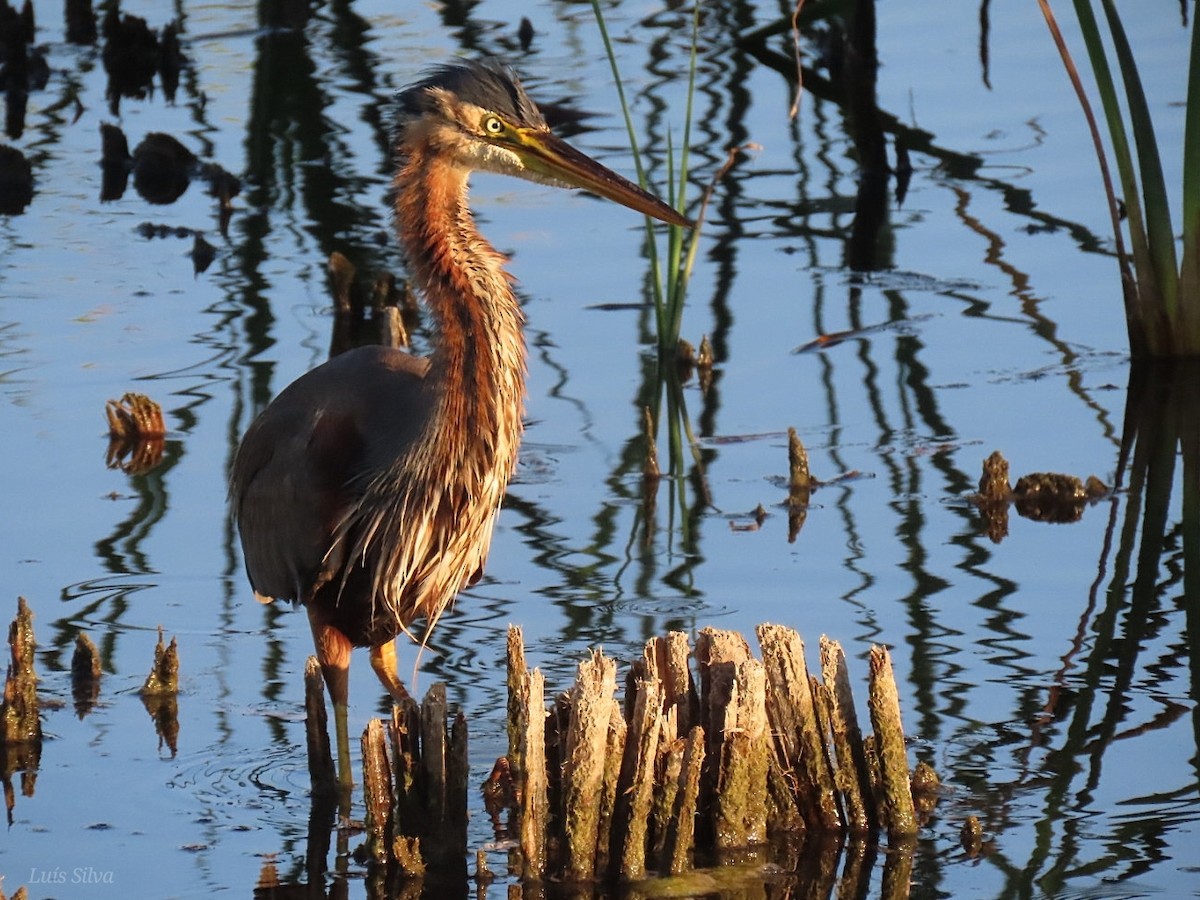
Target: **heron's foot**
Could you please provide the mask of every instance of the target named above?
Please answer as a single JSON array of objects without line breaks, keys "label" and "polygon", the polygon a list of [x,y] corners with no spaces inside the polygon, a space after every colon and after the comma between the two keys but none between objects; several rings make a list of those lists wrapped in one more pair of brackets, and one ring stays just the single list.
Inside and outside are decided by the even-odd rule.
[{"label": "heron's foot", "polygon": [[410,695],[397,674],[397,657],[394,638],[382,645],[370,647],[370,660],[372,667],[383,686],[396,702],[403,702],[410,699]]}]

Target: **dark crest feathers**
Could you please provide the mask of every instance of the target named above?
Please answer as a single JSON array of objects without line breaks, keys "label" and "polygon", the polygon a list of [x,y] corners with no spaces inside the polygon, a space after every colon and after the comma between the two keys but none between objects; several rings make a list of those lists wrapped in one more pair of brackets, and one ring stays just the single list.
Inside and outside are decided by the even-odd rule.
[{"label": "dark crest feathers", "polygon": [[397,99],[401,121],[421,116],[433,111],[429,94],[431,88],[441,89],[464,101],[497,113],[513,124],[545,128],[545,121],[541,113],[526,93],[512,69],[496,60],[474,61],[465,60],[437,67],[422,79],[400,92]]}]

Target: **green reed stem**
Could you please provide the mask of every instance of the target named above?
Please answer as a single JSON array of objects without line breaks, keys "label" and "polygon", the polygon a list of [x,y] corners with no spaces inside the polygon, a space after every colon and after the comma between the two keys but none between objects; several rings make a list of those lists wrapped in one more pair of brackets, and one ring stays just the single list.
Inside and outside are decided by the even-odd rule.
[{"label": "green reed stem", "polygon": [[[696,234],[692,234],[689,241],[682,226],[668,225],[665,270],[659,256],[654,220],[646,216],[646,246],[651,265],[652,292],[655,306],[657,346],[661,356],[673,355],[678,344],[687,286],[695,256]],[[669,133],[667,151],[668,203],[682,214],[687,204],[688,157],[695,82],[698,41],[699,2],[693,8],[692,35],[684,139],[677,167],[672,142]],[[649,189],[629,106],[624,91],[614,48],[605,23],[599,0],[592,0],[592,6],[617,88],[640,186]]]},{"label": "green reed stem", "polygon": [[1119,67],[1123,78],[1132,131],[1136,143],[1150,256],[1163,307],[1169,322],[1175,322],[1178,314],[1178,265],[1175,247],[1175,238],[1157,141],[1137,66],[1122,23],[1112,0],[1102,0]]},{"label": "green reed stem", "polygon": [[1200,27],[1193,20],[1184,142],[1183,219],[1182,260],[1178,254],[1160,153],[1138,67],[1114,0],[1100,0],[1123,87],[1128,127],[1092,0],[1072,0],[1104,113],[1127,214],[1132,270],[1121,238],[1122,227],[1116,215],[1117,197],[1107,173],[1105,153],[1083,86],[1047,0],[1038,1],[1093,133],[1114,224],[1114,232],[1126,301],[1130,346],[1134,356],[1200,355],[1200,84]]}]

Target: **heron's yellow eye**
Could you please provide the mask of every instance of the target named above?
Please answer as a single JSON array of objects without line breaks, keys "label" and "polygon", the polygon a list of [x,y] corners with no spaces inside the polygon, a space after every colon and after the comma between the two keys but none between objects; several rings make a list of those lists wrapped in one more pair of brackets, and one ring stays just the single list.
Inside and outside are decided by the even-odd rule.
[{"label": "heron's yellow eye", "polygon": [[505,130],[504,123],[497,116],[489,115],[484,120],[484,129],[489,135],[496,136],[503,134]]}]

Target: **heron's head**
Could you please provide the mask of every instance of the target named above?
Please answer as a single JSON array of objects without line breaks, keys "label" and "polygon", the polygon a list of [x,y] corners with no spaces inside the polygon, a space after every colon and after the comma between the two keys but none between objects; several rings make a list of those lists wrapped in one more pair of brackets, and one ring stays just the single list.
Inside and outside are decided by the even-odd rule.
[{"label": "heron's head", "polygon": [[402,156],[417,150],[457,164],[464,169],[497,172],[551,185],[581,188],[668,223],[685,226],[693,224],[668,205],[555,136],[511,69],[495,62],[463,62],[442,66],[398,95],[397,145]]}]

